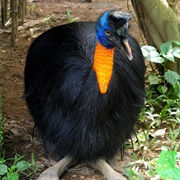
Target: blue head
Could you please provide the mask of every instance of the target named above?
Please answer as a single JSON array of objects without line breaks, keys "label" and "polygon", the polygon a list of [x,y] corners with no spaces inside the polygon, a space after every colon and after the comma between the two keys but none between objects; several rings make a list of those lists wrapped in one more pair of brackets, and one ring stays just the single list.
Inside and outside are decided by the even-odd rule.
[{"label": "blue head", "polygon": [[130,20],[132,16],[130,14],[119,11],[108,11],[106,12],[100,16],[97,22],[96,27],[97,34],[96,37],[99,42],[105,47],[108,49],[114,48],[115,46],[121,48],[122,46],[124,50],[130,60],[132,59],[132,55],[130,47],[128,43],[128,39],[127,37],[129,25],[129,20]]},{"label": "blue head", "polygon": [[103,46],[104,46],[109,49],[109,48],[113,48],[114,47],[112,43],[110,43],[112,42],[108,40],[110,36],[110,32],[112,32],[112,27],[110,26],[108,21],[109,17],[110,11],[109,11],[105,13],[98,19],[96,28],[97,32],[97,38]]}]

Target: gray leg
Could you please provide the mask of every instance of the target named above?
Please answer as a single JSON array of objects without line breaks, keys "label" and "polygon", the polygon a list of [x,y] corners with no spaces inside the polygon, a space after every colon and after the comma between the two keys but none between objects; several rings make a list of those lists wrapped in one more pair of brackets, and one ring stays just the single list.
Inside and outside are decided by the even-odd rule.
[{"label": "gray leg", "polygon": [[66,156],[55,165],[54,166],[47,169],[36,179],[39,180],[59,180],[59,178],[64,172],[65,171],[72,165],[73,165],[74,160],[73,159],[72,157],[68,156]]},{"label": "gray leg", "polygon": [[96,162],[92,163],[89,164],[91,165],[96,169],[102,172],[103,175],[109,180],[127,180],[126,178],[117,172],[113,169],[112,168],[105,160],[101,159],[97,160]]}]

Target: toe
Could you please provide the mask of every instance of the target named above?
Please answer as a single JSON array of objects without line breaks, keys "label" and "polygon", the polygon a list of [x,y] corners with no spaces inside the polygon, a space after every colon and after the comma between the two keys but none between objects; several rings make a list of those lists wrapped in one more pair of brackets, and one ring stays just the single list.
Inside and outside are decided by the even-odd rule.
[{"label": "toe", "polygon": [[38,180],[59,180],[58,174],[56,170],[57,169],[51,168],[49,168],[41,174],[37,179]]}]

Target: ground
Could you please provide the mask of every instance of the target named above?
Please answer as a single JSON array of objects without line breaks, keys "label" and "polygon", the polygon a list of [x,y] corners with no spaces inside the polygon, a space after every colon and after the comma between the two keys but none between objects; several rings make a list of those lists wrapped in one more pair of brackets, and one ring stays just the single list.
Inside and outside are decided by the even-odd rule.
[{"label": "ground", "polygon": [[[1,44],[0,49],[0,74],[2,87],[3,103],[3,120],[4,142],[7,157],[14,157],[15,154],[26,155],[24,160],[30,160],[31,153],[34,153],[36,162],[40,165],[40,169],[39,174],[51,164],[53,164],[52,160],[49,162],[44,156],[43,148],[41,140],[38,135],[37,130],[36,129],[33,139],[32,137],[34,124],[33,120],[28,111],[26,103],[22,100],[24,84],[23,80],[24,74],[24,67],[28,50],[31,43],[39,34],[52,27],[62,24],[67,23],[67,18],[65,12],[67,9],[70,11],[72,18],[79,17],[78,21],[95,21],[102,12],[112,9],[119,9],[134,14],[132,6],[129,2],[127,7],[127,0],[110,0],[106,2],[102,2],[95,1],[91,3],[75,0],[68,1],[64,0],[44,0],[40,1],[36,1],[29,5],[29,10],[28,15],[25,21],[30,21],[45,18],[49,18],[49,20],[27,28],[23,30],[19,31],[15,47],[11,47],[10,38],[10,33],[5,32],[0,34],[0,40]],[[104,179],[101,173],[84,164],[80,164],[71,169],[63,175],[62,179],[84,179],[88,180],[97,179]],[[137,23],[133,17],[131,24],[131,33],[139,42],[142,46],[142,41]],[[121,172],[123,171],[122,167],[129,161],[128,155],[126,155],[123,162],[117,159],[115,168]],[[27,178],[21,177],[22,180]],[[37,176],[35,174],[34,180]],[[127,154],[131,152],[130,150]]]}]

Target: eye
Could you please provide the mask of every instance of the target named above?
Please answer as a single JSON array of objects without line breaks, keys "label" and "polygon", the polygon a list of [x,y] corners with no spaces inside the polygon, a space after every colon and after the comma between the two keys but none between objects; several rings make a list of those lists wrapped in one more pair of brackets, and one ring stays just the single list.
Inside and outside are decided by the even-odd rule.
[{"label": "eye", "polygon": [[110,36],[112,33],[110,30],[105,30],[106,35]]}]

